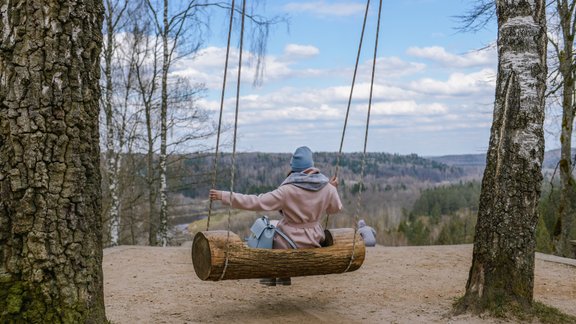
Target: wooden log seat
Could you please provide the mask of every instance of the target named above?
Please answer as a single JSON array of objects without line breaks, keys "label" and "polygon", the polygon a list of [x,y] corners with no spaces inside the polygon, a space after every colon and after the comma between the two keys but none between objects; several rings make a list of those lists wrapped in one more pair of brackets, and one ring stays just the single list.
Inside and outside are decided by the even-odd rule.
[{"label": "wooden log seat", "polygon": [[[355,271],[362,266],[365,256],[365,245],[360,235],[356,233],[354,245],[354,229],[350,228],[326,229],[325,247],[304,249],[268,249],[250,248],[234,233],[230,231],[229,246],[227,250],[227,231],[223,230],[198,232],[194,238],[192,248],[192,261],[197,276],[202,280],[214,281],[232,279],[276,278],[331,274]],[[226,251],[228,251],[228,264],[223,275],[226,259]],[[353,246],[354,246],[354,258],[350,264]]]}]

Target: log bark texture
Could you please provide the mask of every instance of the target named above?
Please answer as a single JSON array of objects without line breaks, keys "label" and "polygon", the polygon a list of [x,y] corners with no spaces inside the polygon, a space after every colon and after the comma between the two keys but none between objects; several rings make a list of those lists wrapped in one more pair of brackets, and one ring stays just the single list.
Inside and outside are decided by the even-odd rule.
[{"label": "log bark texture", "polygon": [[71,1],[19,0],[0,0],[0,287],[0,323],[105,323],[102,270],[100,160],[98,120],[99,108],[99,58],[102,42],[102,2],[97,0]]},{"label": "log bark texture", "polygon": [[[327,242],[330,246],[308,249],[262,249],[250,248],[235,234],[231,232],[229,239],[226,231],[207,231],[196,233],[192,248],[192,258],[195,271],[199,279],[214,281],[232,279],[246,279],[322,275],[355,271],[362,266],[365,256],[365,246],[361,237],[357,232],[354,240],[354,229],[348,228],[326,230]],[[228,252],[228,260],[226,266],[226,252]],[[352,253],[354,257],[351,263]]]}]

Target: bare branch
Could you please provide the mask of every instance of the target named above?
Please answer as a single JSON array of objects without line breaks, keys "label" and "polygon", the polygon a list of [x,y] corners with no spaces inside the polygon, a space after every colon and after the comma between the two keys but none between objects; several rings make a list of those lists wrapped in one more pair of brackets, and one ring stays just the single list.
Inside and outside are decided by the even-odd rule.
[{"label": "bare branch", "polygon": [[454,17],[461,22],[461,26],[457,28],[458,31],[463,32],[477,32],[485,28],[496,16],[496,2],[492,0],[476,0],[472,8],[466,14],[459,16]]}]

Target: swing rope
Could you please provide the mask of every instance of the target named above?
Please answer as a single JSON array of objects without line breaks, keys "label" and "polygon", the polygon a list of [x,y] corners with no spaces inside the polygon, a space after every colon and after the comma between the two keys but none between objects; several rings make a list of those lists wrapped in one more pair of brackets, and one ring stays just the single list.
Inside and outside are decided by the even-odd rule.
[{"label": "swing rope", "polygon": [[356,58],[351,87],[347,104],[347,108],[345,117],[341,139],[337,159],[335,172],[335,176],[338,176],[339,168],[341,157],[343,150],[344,141],[348,123],[351,104],[353,96],[359,63],[363,42],[370,3],[370,0],[367,0],[361,33],[357,54]]},{"label": "swing rope", "polygon": [[[232,0],[231,4],[229,25],[225,63],[222,88],[221,95],[219,117],[218,123],[216,144],[213,165],[211,188],[216,188],[216,179],[218,171],[219,146],[220,144],[221,130],[223,111],[227,78],[230,48],[231,37],[233,22],[234,10],[235,4],[235,0]],[[206,227],[206,231],[208,231],[210,227],[210,222],[212,211],[213,206],[213,202],[210,198],[209,203],[208,215]]]},{"label": "swing rope", "polygon": [[[370,4],[370,0],[367,0],[358,49],[355,64],[351,87],[347,104],[347,108],[345,118],[336,164],[335,175],[337,178],[339,171],[340,163],[343,150],[344,141],[348,123],[351,104],[355,87],[355,83],[361,54]],[[362,181],[364,174],[364,169],[366,153],[366,149],[368,138],[369,118],[371,107],[373,83],[374,81],[374,73],[376,62],[376,58],[378,43],[380,22],[382,5],[382,0],[380,0],[376,33],[375,40],[374,58],[372,68],[372,76],[370,88],[370,95],[364,142],[364,151],[361,162],[360,189],[359,187],[357,202],[357,208],[354,227],[356,232],[360,206],[360,197],[362,189]],[[325,228],[327,228],[329,223],[330,216],[328,213],[325,222]]]},{"label": "swing rope", "polygon": [[237,135],[239,108],[239,103],[241,80],[242,56],[243,48],[244,32],[245,18],[246,0],[243,0],[241,18],[241,28],[239,50],[238,68],[237,77],[236,93],[235,112],[234,130],[233,137],[233,145],[231,165],[230,197],[230,203],[228,207],[227,234],[225,256],[225,262],[223,270],[219,280],[224,278],[228,266],[229,256],[229,248],[231,221],[231,214],[233,199],[235,173],[236,157]]},{"label": "swing rope", "polygon": [[363,185],[363,181],[365,170],[367,145],[371,111],[373,94],[373,89],[375,74],[375,69],[376,65],[379,35],[381,15],[382,5],[382,0],[380,0],[378,14],[376,32],[372,67],[370,87],[368,107],[365,130],[365,137],[364,141],[363,154],[361,162],[361,170],[359,183],[360,185],[357,197],[357,202],[355,216],[355,229],[353,239],[352,253],[349,264],[344,272],[347,272],[351,266],[354,260],[355,254],[355,250],[356,242],[355,237],[358,230],[358,226],[359,216],[361,204],[361,194]]},{"label": "swing rope", "polygon": [[[230,234],[231,222],[231,213],[233,198],[235,174],[236,154],[239,105],[241,74],[245,20],[246,0],[243,0],[241,15],[241,27],[236,91],[235,114],[232,155],[231,159],[230,202],[228,208],[227,231],[224,268],[219,280],[223,279],[226,273],[229,261]],[[380,1],[374,51],[368,109],[365,130],[363,153],[361,164],[360,187],[357,198],[352,253],[349,264],[344,272],[348,271],[353,263],[355,255],[356,236],[358,228],[357,225],[359,217],[363,180],[365,169],[365,164],[371,108],[373,93],[373,86],[375,73],[382,4],[382,0]],[[235,0],[232,0],[231,5],[225,65],[221,97],[215,156],[213,161],[212,188],[216,186],[216,180],[218,165],[219,149],[225,92],[227,77],[232,29],[235,6]],[[366,23],[370,4],[370,0],[367,1],[362,29],[355,65],[352,82],[338,155],[337,159],[335,175],[338,175],[344,140],[348,122],[352,98],[354,89],[365,30]],[[210,219],[212,212],[213,203],[210,199],[208,214],[207,225],[207,232],[209,229]],[[330,215],[327,215],[326,224],[326,228],[328,225],[328,220]]]}]

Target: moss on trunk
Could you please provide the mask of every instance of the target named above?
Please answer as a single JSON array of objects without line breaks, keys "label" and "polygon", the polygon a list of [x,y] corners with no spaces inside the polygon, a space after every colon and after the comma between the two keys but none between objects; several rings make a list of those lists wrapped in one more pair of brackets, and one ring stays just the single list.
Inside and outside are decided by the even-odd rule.
[{"label": "moss on trunk", "polygon": [[98,116],[99,112],[99,57],[102,39],[101,30],[103,6],[100,0],[61,2],[35,0],[17,0],[3,3],[0,7],[0,79],[0,230],[0,323],[101,323],[106,322],[103,297],[101,224],[100,211],[101,207]]},{"label": "moss on trunk", "polygon": [[456,304],[459,312],[470,310],[476,312],[488,311],[494,313],[507,312],[509,308],[523,309],[528,311],[532,308],[534,280],[535,234],[538,221],[537,209],[542,178],[541,170],[544,152],[544,95],[546,87],[546,37],[545,2],[541,0],[531,2],[525,1],[497,0],[498,27],[498,43],[499,61],[494,115],[487,158],[487,164],[483,178],[472,263],[464,297]]}]

